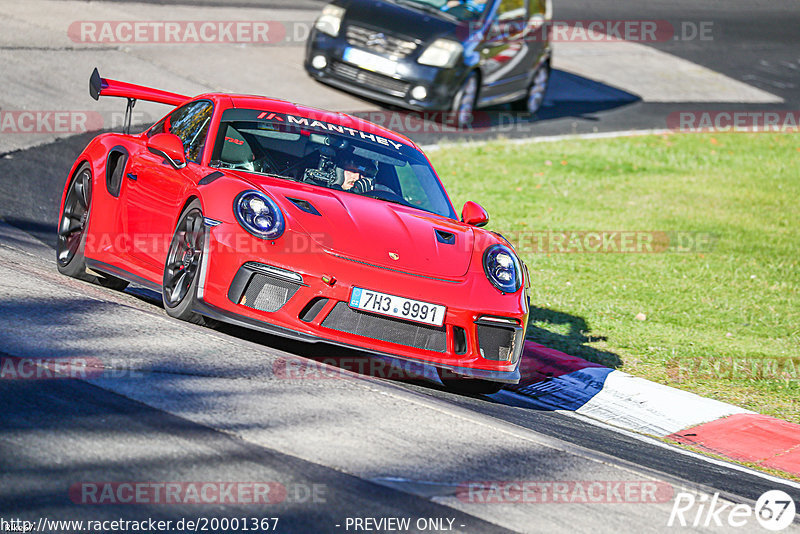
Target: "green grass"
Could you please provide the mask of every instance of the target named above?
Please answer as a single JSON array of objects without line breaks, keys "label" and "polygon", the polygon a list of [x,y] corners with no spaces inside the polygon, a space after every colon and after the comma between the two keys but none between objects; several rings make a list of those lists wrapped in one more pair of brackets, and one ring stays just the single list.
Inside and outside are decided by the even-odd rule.
[{"label": "green grass", "polygon": [[[481,146],[455,145],[432,152],[430,156],[457,208],[467,200],[479,201],[491,214],[489,228],[519,242],[519,232],[549,231],[645,231],[688,232],[715,237],[712,246],[701,251],[624,254],[602,253],[536,253],[527,245],[519,249],[532,277],[529,339],[643,377],[800,424],[800,188],[800,135],[741,134],[713,135],[677,134],[673,135],[518,145],[501,142]],[[766,361],[790,370],[783,375],[749,370],[719,371],[720,361],[758,367]]]}]

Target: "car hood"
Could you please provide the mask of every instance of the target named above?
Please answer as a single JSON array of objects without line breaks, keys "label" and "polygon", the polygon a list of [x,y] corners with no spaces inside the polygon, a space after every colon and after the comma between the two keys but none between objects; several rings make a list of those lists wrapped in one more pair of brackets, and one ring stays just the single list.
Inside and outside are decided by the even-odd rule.
[{"label": "car hood", "polygon": [[385,33],[402,37],[406,37],[428,43],[439,37],[447,37],[458,39],[459,22],[436,16],[404,5],[385,1],[363,0],[351,0],[342,4],[346,9],[344,20],[344,26],[351,24],[385,31]]},{"label": "car hood", "polygon": [[459,222],[412,208],[341,191],[330,190],[318,187],[294,184],[287,187],[254,179],[250,175],[249,180],[272,197],[280,206],[286,217],[287,225],[308,235],[313,242],[325,251],[357,261],[406,272],[440,278],[460,278],[467,274],[472,256],[475,238],[472,228]]}]

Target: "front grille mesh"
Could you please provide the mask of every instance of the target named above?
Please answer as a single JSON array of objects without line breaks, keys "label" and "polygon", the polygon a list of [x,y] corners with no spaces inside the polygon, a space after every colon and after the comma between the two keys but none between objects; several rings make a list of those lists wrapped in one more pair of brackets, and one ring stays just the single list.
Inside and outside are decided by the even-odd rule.
[{"label": "front grille mesh", "polygon": [[322,323],[322,326],[335,330],[354,334],[365,337],[421,349],[444,353],[446,351],[447,341],[445,328],[413,323],[397,319],[369,314],[352,309],[344,302],[338,302]]},{"label": "front grille mesh", "polygon": [[247,286],[240,303],[248,307],[258,310],[268,312],[273,312],[279,310],[293,296],[300,286],[294,283],[258,273],[255,273]]},{"label": "front grille mesh", "polygon": [[413,41],[402,39],[365,28],[356,26],[348,26],[346,33],[347,40],[349,44],[383,55],[388,56],[393,59],[403,59],[417,49],[417,44]]},{"label": "front grille mesh", "polygon": [[[492,326],[481,324],[477,324],[477,330],[479,349],[483,358],[496,361],[512,361],[517,345],[522,342],[521,337],[522,330]],[[520,339],[516,339],[518,331]]]},{"label": "front grille mesh", "polygon": [[345,63],[334,61],[331,66],[332,71],[339,76],[355,81],[372,89],[380,91],[398,97],[405,97],[411,84],[402,81],[361,69]]}]

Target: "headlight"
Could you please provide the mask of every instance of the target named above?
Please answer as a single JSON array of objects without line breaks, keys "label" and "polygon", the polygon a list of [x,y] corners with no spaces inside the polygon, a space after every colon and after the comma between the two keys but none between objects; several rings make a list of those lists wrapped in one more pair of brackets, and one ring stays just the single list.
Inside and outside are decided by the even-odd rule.
[{"label": "headlight", "polygon": [[489,247],[484,254],[483,259],[484,268],[486,275],[489,280],[496,288],[505,293],[513,293],[520,289],[522,282],[522,270],[520,262],[515,253],[508,246],[497,244]]},{"label": "headlight", "polygon": [[431,66],[448,68],[454,66],[457,60],[463,51],[462,45],[457,42],[445,39],[437,39],[426,49],[418,59],[418,63]]},{"label": "headlight", "polygon": [[275,202],[264,194],[253,190],[241,192],[236,198],[233,206],[235,215],[241,226],[254,236],[264,239],[276,239],[283,234],[285,227],[285,222],[283,214]]},{"label": "headlight", "polygon": [[334,37],[338,36],[342,19],[345,13],[345,9],[341,7],[329,4],[324,7],[320,16],[315,23],[315,28],[320,31]]}]

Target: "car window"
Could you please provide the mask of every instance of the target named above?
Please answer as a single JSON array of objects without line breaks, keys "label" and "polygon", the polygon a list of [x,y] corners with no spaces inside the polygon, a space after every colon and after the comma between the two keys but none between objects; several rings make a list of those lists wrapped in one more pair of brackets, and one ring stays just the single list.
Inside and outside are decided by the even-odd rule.
[{"label": "car window", "polygon": [[303,117],[268,113],[275,119],[258,118],[268,114],[257,110],[232,109],[222,115],[210,166],[215,167],[237,169],[369,197],[379,200],[408,206],[451,218],[456,218],[454,211],[434,171],[422,153],[411,146],[379,135]]},{"label": "car window", "polygon": [[162,119],[148,131],[148,137],[161,133],[171,133],[178,136],[183,143],[185,155],[188,161],[199,162],[205,143],[213,111],[213,104],[209,101],[202,100],[184,105]]},{"label": "car window", "polygon": [[470,22],[477,21],[482,18],[489,0],[392,0],[395,2],[430,13],[439,14],[464,22]]},{"label": "car window", "polygon": [[500,22],[513,22],[525,20],[525,0],[501,0],[498,8],[498,12],[497,20]]}]

